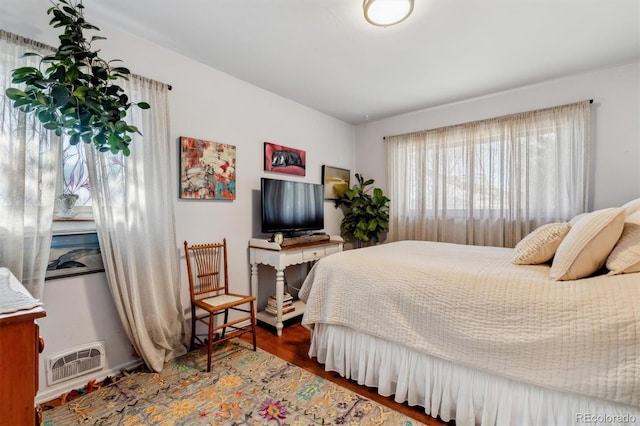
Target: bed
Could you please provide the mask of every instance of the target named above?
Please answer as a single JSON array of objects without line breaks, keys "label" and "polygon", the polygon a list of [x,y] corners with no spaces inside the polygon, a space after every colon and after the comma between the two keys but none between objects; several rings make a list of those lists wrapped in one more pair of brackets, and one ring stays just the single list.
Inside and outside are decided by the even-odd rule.
[{"label": "bed", "polygon": [[[633,215],[608,208],[606,221],[598,211],[570,225],[551,252],[552,260],[537,264],[513,264],[518,249],[474,246],[420,241],[401,241],[338,253],[316,262],[303,284],[298,296],[306,303],[302,324],[313,330],[309,353],[328,369],[367,386],[376,387],[381,395],[393,395],[396,401],[424,407],[426,413],[446,421],[455,419],[456,425],[493,424],[503,425],[580,424],[590,423],[631,424],[640,422],[640,273],[632,272],[627,255],[623,271],[608,271],[602,267],[624,236],[639,244],[638,226],[627,221]],[[577,279],[557,276],[559,259],[567,257],[566,241],[583,246],[570,252],[574,261],[580,256],[605,255],[596,273]],[[615,228],[607,241],[603,241],[604,226]]]}]

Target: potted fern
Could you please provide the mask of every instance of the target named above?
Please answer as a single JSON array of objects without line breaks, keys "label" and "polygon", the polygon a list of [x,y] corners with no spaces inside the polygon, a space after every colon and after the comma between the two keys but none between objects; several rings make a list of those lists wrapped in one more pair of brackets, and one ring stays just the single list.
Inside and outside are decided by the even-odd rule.
[{"label": "potted fern", "polygon": [[26,113],[35,113],[46,129],[54,131],[59,136],[65,134],[74,145],[80,142],[93,143],[100,152],[106,152],[129,154],[130,134],[139,132],[136,126],[128,124],[124,119],[129,108],[134,105],[142,109],[149,109],[149,104],[145,102],[132,103],[121,87],[113,82],[119,78],[127,79],[130,73],[127,68],[112,65],[119,60],[106,61],[98,56],[98,50],[92,50],[92,42],[105,38],[95,35],[88,39],[84,35],[84,30],[100,30],[84,19],[82,0],[59,0],[60,2],[46,11],[52,16],[49,24],[56,28],[64,26],[64,31],[59,37],[60,45],[53,54],[43,56],[36,53],[26,53],[22,56],[41,56],[40,67],[21,67],[12,71],[12,83],[25,85],[23,89],[13,87],[6,90],[6,94],[13,102],[14,107]]},{"label": "potted fern", "polygon": [[357,183],[343,191],[336,191],[339,197],[336,201],[336,207],[342,208],[344,215],[341,225],[342,235],[348,239],[354,239],[358,248],[380,242],[380,234],[388,230],[389,222],[389,200],[380,188],[369,188],[375,182],[372,178],[365,180],[362,175],[355,173]]}]

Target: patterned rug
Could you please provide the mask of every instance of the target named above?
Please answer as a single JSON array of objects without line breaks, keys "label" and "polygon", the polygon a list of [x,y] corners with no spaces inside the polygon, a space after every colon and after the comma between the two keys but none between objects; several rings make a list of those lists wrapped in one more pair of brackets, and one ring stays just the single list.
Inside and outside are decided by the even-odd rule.
[{"label": "patterned rug", "polygon": [[161,373],[137,372],[55,408],[43,412],[43,426],[52,426],[80,424],[89,425],[347,425],[417,425],[421,423],[315,375],[259,349],[255,352],[243,341],[233,340],[214,349],[211,372],[206,373],[206,348],[193,351],[168,363]]}]

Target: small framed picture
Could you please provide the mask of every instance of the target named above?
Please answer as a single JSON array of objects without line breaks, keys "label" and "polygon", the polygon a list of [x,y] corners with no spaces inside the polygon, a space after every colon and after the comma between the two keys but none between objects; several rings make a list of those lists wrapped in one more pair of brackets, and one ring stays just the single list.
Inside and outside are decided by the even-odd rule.
[{"label": "small framed picture", "polygon": [[322,181],[324,185],[324,200],[338,200],[350,186],[350,170],[324,165],[322,167]]},{"label": "small framed picture", "polygon": [[301,176],[305,176],[306,172],[306,155],[305,151],[276,144],[269,142],[264,142],[264,171],[291,174]]}]

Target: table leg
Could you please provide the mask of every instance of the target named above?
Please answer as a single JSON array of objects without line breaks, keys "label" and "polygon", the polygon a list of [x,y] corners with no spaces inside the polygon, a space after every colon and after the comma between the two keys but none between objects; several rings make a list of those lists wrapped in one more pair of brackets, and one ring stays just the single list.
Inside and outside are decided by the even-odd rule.
[{"label": "table leg", "polygon": [[258,299],[258,285],[259,281],[258,270],[258,264],[256,263],[252,263],[251,266],[251,295],[255,297],[256,299],[256,303],[254,303],[254,315],[255,315],[257,311]]},{"label": "table leg", "polygon": [[277,317],[276,329],[277,331],[277,336],[282,336],[283,324],[282,320],[284,285],[284,269],[276,269],[276,295]]}]

